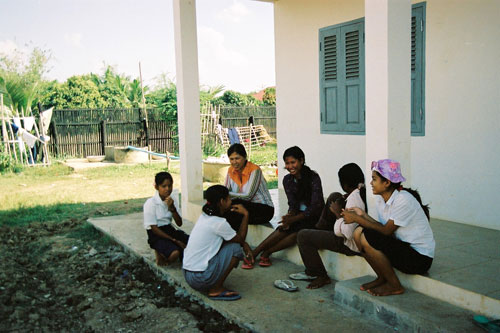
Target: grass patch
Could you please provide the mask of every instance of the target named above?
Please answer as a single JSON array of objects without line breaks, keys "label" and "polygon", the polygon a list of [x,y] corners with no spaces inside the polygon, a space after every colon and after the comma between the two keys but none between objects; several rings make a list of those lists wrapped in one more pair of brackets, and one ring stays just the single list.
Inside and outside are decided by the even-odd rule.
[{"label": "grass patch", "polygon": [[53,222],[58,223],[73,219],[82,220],[92,217],[97,217],[128,214],[142,211],[142,207],[146,199],[145,197],[140,199],[122,200],[100,203],[63,203],[45,206],[41,205],[30,207],[22,206],[16,209],[4,210],[0,210],[0,225],[13,226],[24,226],[36,222]]},{"label": "grass patch", "polygon": [[90,243],[94,245],[96,244],[105,245],[109,245],[114,243],[112,239],[108,236],[100,232],[94,227],[88,223],[84,223],[71,231],[65,237],[69,238],[77,239],[85,243]]},{"label": "grass patch", "polygon": [[273,144],[266,144],[265,146],[254,148],[250,151],[247,152],[249,158],[248,159],[254,163],[260,166],[265,165],[269,165],[275,163],[277,160],[277,146],[274,142]]},{"label": "grass patch", "polygon": [[[153,186],[154,176],[157,172],[166,171],[166,163],[158,163],[131,165],[117,165],[95,168],[84,169],[76,172],[61,163],[55,163],[47,167],[25,167],[21,173],[7,173],[0,176],[0,225],[13,226],[24,226],[36,222],[51,222],[58,223],[70,220],[85,220],[90,217],[108,216],[140,212],[146,199],[152,196],[155,191]],[[250,160],[259,165],[268,165],[276,161],[276,144],[272,144],[251,150]],[[170,171],[174,180],[174,188],[180,190],[179,161],[172,161],[170,165]],[[270,188],[277,188],[277,179],[274,175],[266,175]]]},{"label": "grass patch", "polygon": [[274,179],[272,180],[268,180],[267,183],[268,189],[277,189],[278,187],[278,179]]}]

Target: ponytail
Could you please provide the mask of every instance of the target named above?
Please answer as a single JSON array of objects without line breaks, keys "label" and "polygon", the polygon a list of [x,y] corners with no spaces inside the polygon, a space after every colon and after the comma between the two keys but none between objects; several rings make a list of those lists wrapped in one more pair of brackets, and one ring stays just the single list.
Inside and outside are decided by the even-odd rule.
[{"label": "ponytail", "polygon": [[[395,183],[391,182],[390,187],[391,189],[400,191],[404,190],[410,193],[417,200],[425,214],[429,222],[430,220],[430,208],[428,204],[427,205],[423,205],[421,197],[418,191],[414,189],[410,188],[405,188],[400,184],[402,183]],[[386,180],[388,179],[383,176],[377,171],[375,171],[382,180]]]},{"label": "ponytail", "polygon": [[348,163],[340,168],[338,172],[339,181],[342,187],[342,188],[347,187],[353,190],[357,188],[359,190],[361,199],[365,205],[365,211],[368,212],[368,207],[367,203],[366,194],[365,178],[363,172],[359,166],[355,163]]},{"label": "ponytail", "polygon": [[206,204],[202,208],[203,212],[210,216],[220,216],[220,201],[228,197],[229,195],[229,191],[227,187],[220,185],[214,185],[205,190],[204,196],[206,200]]},{"label": "ponytail", "polygon": [[360,196],[365,206],[365,210],[368,214],[368,207],[366,195],[366,187],[364,183],[360,183],[358,186],[359,192],[360,192]]},{"label": "ponytail", "polygon": [[418,191],[414,189],[410,188],[406,188],[402,187],[402,190],[404,190],[412,194],[419,203],[425,214],[429,222],[430,220],[430,209],[428,204],[426,205],[423,204],[421,198],[421,197]]}]

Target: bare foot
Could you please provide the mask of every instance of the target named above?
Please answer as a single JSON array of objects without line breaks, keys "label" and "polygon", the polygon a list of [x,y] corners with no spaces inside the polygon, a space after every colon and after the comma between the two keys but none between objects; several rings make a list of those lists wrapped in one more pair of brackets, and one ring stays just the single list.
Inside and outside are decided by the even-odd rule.
[{"label": "bare foot", "polygon": [[216,292],[209,292],[208,295],[210,297],[215,297],[223,295],[227,297],[228,296],[232,296],[239,295],[239,293],[235,291],[230,290],[226,290],[222,289],[222,291]]},{"label": "bare foot", "polygon": [[381,296],[396,295],[403,294],[405,290],[402,286],[396,287],[392,286],[388,283],[384,284],[372,289],[369,289],[368,292],[369,293],[374,296]]},{"label": "bare foot", "polygon": [[156,264],[159,266],[167,266],[169,263],[167,259],[161,254],[155,250],[155,254]]},{"label": "bare foot", "polygon": [[326,285],[331,283],[331,281],[329,277],[327,276],[323,276],[325,277],[318,277],[311,282],[307,287],[307,289],[317,289],[322,287]]},{"label": "bare foot", "polygon": [[377,277],[378,278],[370,282],[363,284],[360,286],[360,290],[365,291],[379,286],[385,283],[387,281],[383,278]]}]

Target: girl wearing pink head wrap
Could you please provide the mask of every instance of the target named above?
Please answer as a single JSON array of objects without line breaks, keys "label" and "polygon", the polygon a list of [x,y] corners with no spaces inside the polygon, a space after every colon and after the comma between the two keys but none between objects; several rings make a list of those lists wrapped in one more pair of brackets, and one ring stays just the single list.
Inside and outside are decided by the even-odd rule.
[{"label": "girl wearing pink head wrap", "polygon": [[342,214],[346,223],[357,223],[361,226],[355,230],[355,240],[358,247],[365,258],[378,276],[375,280],[361,285],[360,289],[367,291],[371,294],[377,296],[395,295],[404,293],[404,289],[395,273],[394,268],[408,274],[423,274],[430,268],[434,255],[435,243],[432,231],[429,224],[429,207],[422,205],[420,196],[417,191],[401,187],[401,183],[406,180],[401,173],[399,162],[387,159],[372,162],[372,192],[376,195],[377,203],[378,221],[359,208],[344,210]]}]

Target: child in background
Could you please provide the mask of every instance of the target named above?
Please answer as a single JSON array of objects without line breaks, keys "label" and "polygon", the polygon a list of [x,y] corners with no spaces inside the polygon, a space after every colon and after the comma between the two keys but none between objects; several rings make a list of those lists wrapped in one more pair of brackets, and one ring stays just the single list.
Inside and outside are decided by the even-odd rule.
[{"label": "child in background", "polygon": [[355,231],[354,237],[357,245],[366,260],[378,276],[375,280],[361,285],[360,289],[366,291],[375,296],[395,295],[404,293],[404,289],[395,273],[394,268],[408,274],[424,274],[431,266],[433,260],[435,248],[435,242],[429,222],[429,209],[427,205],[423,205],[420,196],[417,191],[400,186],[405,180],[401,173],[399,162],[387,159],[372,162],[372,191],[376,196],[377,204],[378,222],[358,207],[344,210],[342,214],[346,223],[356,223],[360,225]]},{"label": "child in background", "polygon": [[167,172],[159,172],[155,177],[155,182],[154,186],[157,191],[153,197],[147,200],[143,207],[144,215],[144,227],[147,231],[148,237],[148,243],[151,248],[155,250],[156,261],[157,265],[162,266],[172,263],[180,257],[182,257],[183,250],[188,242],[189,236],[181,230],[178,230],[172,226],[172,218],[178,226],[182,226],[182,219],[177,210],[178,205],[176,196],[171,197],[173,186],[173,177]]},{"label": "child in background", "polygon": [[[206,204],[202,207],[203,211],[192,230],[183,261],[183,270],[186,281],[192,288],[201,291],[207,291],[209,299],[230,301],[242,298],[237,292],[224,288],[223,284],[233,268],[237,267],[239,261],[245,257],[248,262],[253,263],[252,251],[245,241],[248,228],[248,222],[249,216],[248,212],[242,204],[232,205],[228,189],[221,185],[213,185],[205,191]],[[243,215],[238,232],[234,231],[223,216],[230,210]]]},{"label": "child in background", "polygon": [[346,224],[341,216],[341,212],[342,208],[349,208],[358,207],[365,211],[366,205],[366,198],[365,179],[361,169],[356,163],[350,163],[343,166],[338,172],[339,181],[342,188],[345,192],[345,196],[337,192],[330,194],[321,216],[315,227],[320,230],[310,229],[306,229],[299,231],[297,241],[300,253],[306,269],[304,272],[290,274],[290,278],[296,280],[313,280],[307,287],[309,289],[316,289],[331,283],[318,251],[321,249],[326,249],[350,256],[359,254],[359,250],[356,245],[353,236],[354,231],[357,227],[357,223]]}]

